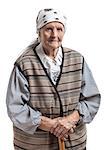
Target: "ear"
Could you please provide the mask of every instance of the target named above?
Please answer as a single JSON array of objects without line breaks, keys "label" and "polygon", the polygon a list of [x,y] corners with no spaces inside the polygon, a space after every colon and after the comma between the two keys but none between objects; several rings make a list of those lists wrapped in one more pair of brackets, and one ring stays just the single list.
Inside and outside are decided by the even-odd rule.
[{"label": "ear", "polygon": [[40,30],[38,33],[38,41],[40,44],[41,39],[40,41]]},{"label": "ear", "polygon": [[39,29],[38,33],[38,37],[40,37],[40,33],[41,34]]}]

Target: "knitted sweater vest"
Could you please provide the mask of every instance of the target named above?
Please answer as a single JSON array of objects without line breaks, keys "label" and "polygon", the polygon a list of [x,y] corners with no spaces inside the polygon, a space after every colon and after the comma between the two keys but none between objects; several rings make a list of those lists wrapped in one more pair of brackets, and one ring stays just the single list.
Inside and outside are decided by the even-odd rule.
[{"label": "knitted sweater vest", "polygon": [[[20,56],[16,62],[16,63],[26,78],[29,84],[30,98],[28,105],[34,109],[40,111],[44,117],[45,116],[46,116],[50,118],[53,118],[61,116],[65,116],[71,114],[78,104],[79,101],[82,82],[83,57],[77,52],[73,50],[67,48],[63,48],[63,59],[61,68],[61,72],[58,79],[57,84],[55,87],[51,80],[47,73],[47,72],[40,60],[35,51],[35,48],[29,48]],[[33,135],[26,133],[23,131],[19,129],[14,126],[14,144],[21,149],[26,150],[58,150],[58,140],[54,135],[44,131],[37,129]],[[86,144],[86,128],[83,122],[81,121],[76,128],[74,133],[70,134],[69,138],[65,141],[65,146],[66,150],[82,150],[85,148]]]}]

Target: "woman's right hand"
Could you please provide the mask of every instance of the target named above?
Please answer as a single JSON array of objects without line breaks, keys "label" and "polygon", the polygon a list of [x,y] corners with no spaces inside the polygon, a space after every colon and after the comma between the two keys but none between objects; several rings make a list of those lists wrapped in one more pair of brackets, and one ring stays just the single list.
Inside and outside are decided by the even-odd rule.
[{"label": "woman's right hand", "polygon": [[40,129],[46,131],[50,131],[52,127],[56,124],[57,124],[58,119],[53,119],[43,116],[41,116],[41,123],[39,127]]}]

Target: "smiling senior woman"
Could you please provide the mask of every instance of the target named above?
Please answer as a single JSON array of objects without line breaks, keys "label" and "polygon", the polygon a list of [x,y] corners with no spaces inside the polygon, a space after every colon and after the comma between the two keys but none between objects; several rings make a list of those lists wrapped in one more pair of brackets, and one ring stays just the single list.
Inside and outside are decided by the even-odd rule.
[{"label": "smiling senior woman", "polygon": [[66,18],[60,11],[53,9],[44,9],[39,12],[36,21],[37,28],[38,38],[34,43],[28,47],[25,51],[16,61],[10,79],[7,92],[7,106],[8,114],[11,119],[13,123],[14,135],[14,146],[15,150],[59,150],[58,139],[64,140],[65,149],[70,150],[86,150],[86,128],[85,124],[91,122],[96,114],[98,110],[100,102],[100,95],[95,82],[93,78],[92,74],[82,55],[76,51],[63,47],[62,44],[63,37],[66,29]]}]

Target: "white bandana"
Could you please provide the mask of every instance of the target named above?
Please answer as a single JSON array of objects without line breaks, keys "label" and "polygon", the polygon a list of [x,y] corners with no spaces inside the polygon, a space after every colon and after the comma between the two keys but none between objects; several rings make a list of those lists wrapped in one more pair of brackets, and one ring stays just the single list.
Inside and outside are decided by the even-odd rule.
[{"label": "white bandana", "polygon": [[63,13],[58,10],[54,9],[42,9],[44,10],[40,10],[37,17],[36,22],[36,24],[37,34],[39,30],[40,29],[45,25],[48,23],[55,21],[58,22],[62,23],[64,26],[65,29],[66,27],[66,18]]}]

